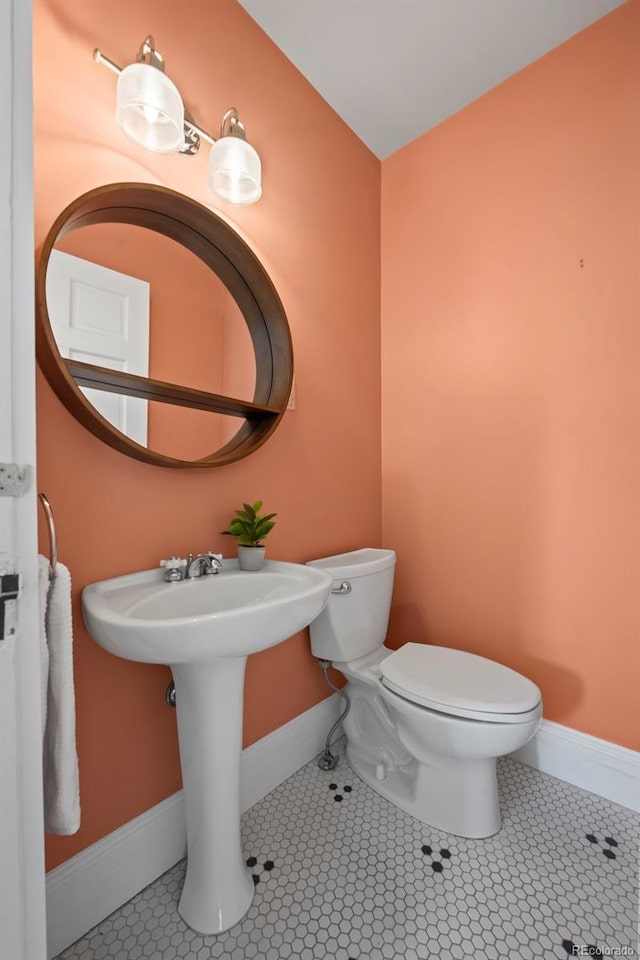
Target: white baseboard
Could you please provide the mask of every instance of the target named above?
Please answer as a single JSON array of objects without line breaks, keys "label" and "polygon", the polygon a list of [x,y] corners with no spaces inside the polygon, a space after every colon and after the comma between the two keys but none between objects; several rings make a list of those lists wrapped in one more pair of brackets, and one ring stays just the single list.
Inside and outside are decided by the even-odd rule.
[{"label": "white baseboard", "polygon": [[[186,842],[182,791],[179,791],[81,852],[48,874],[46,880],[48,957],[53,958],[185,856]],[[244,750],[241,765],[241,807],[244,812],[323,750],[327,732],[340,713],[340,699],[334,694]]]},{"label": "white baseboard", "polygon": [[540,730],[530,742],[511,756],[518,761],[636,811],[640,811],[640,753],[544,719]]},{"label": "white baseboard", "polygon": [[92,845],[46,875],[47,935],[48,957],[55,956],[186,855],[186,841],[182,792],[181,790]]}]

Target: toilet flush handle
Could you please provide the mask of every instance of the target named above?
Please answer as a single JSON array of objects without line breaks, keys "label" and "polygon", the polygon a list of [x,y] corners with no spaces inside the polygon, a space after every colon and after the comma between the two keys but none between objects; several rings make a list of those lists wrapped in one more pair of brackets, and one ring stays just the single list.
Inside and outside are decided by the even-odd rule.
[{"label": "toilet flush handle", "polygon": [[346,595],[351,593],[352,588],[350,583],[347,581],[342,581],[338,586],[332,587],[331,594]]}]

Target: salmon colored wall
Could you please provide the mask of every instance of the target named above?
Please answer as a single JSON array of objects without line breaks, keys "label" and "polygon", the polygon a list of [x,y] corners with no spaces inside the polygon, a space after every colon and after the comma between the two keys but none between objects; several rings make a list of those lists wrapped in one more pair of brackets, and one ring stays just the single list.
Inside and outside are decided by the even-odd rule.
[{"label": "salmon colored wall", "polygon": [[[159,183],[210,205],[238,229],[264,264],[284,303],[292,331],[298,392],[297,410],[287,413],[273,436],[251,458],[216,470],[167,470],[129,460],[98,441],[69,416],[41,376],[38,387],[38,486],[48,494],[56,513],[61,558],[71,569],[74,586],[76,693],[83,821],[76,837],[48,837],[49,869],[180,788],[174,713],[163,704],[164,690],[170,678],[168,669],[125,662],[103,652],[85,633],[80,612],[80,589],[89,582],[152,566],[167,554],[215,548],[230,553],[230,542],[218,534],[241,501],[262,498],[279,521],[269,540],[270,557],[298,561],[380,541],[380,510],[379,163],[233,0],[82,0],[36,0],[34,6],[36,237],[40,244],[55,217],[74,197],[103,183],[136,180]],[[194,159],[155,156],[127,141],[114,120],[115,77],[91,60],[95,45],[120,64],[130,62],[146,34],[151,31],[193,114],[214,132],[226,108],[236,105],[263,160],[263,198],[255,207],[239,208],[215,202],[207,189],[207,150]],[[266,652],[249,658],[246,690],[245,743],[255,741],[324,698],[327,692],[304,633]]]},{"label": "salmon colored wall", "polygon": [[638,558],[639,510],[638,281],[640,62],[640,4],[632,0],[382,163],[383,540],[399,552],[391,633],[395,644],[417,639],[470,650],[500,660],[529,676],[542,687],[546,718],[632,748],[638,748]]}]

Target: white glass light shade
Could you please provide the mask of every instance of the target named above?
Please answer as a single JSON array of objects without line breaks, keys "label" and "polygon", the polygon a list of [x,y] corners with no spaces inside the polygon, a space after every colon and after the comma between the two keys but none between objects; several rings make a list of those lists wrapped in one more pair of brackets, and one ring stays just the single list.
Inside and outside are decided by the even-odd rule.
[{"label": "white glass light shade", "polygon": [[212,146],[209,159],[209,185],[212,191],[224,199],[236,204],[253,204],[261,197],[261,161],[255,149],[242,138],[235,136],[227,136],[220,139]]},{"label": "white glass light shade", "polygon": [[159,69],[149,64],[135,63],[124,68],[118,78],[117,87],[117,119],[122,129],[133,141],[152,151],[160,153],[175,153],[184,145],[184,108],[181,96],[175,84]]}]

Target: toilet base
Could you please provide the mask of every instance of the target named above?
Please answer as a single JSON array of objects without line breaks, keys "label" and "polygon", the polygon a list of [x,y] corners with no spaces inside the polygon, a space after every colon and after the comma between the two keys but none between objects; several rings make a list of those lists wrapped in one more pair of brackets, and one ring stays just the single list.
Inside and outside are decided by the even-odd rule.
[{"label": "toilet base", "polygon": [[490,837],[499,831],[501,824],[495,759],[470,759],[455,761],[436,761],[429,765],[413,760],[405,766],[387,770],[385,779],[378,779],[375,772],[381,773],[381,764],[374,764],[347,740],[346,758],[354,773],[380,795],[423,823],[442,831],[465,838],[478,839]]},{"label": "toilet base", "polygon": [[515,722],[488,722],[451,715],[427,709],[392,692],[380,682],[378,667],[388,651],[384,648],[354,663],[334,663],[349,680],[345,690],[352,707],[343,722],[347,740],[346,757],[354,772],[375,791],[418,820],[438,830],[471,839],[487,838],[497,833],[501,825],[496,768],[497,758],[519,749],[535,734],[541,719],[541,704]]}]

